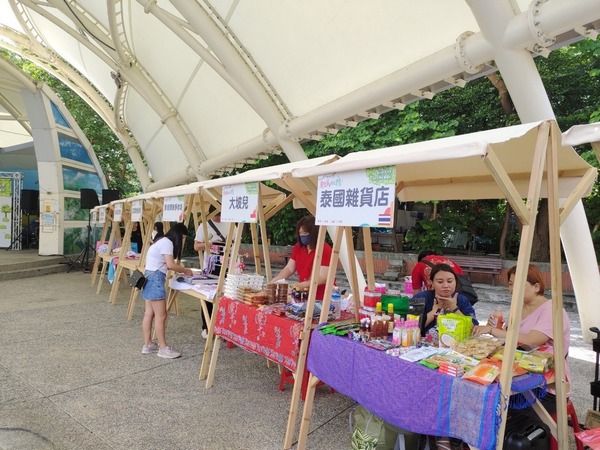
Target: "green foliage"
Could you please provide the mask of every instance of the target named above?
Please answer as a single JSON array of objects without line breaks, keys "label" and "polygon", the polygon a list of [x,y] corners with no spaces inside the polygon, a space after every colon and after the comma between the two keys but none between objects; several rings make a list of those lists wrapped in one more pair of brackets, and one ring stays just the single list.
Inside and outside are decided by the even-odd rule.
[{"label": "green foliage", "polygon": [[270,239],[271,245],[293,245],[296,241],[296,225],[299,219],[307,214],[306,210],[302,209],[295,210],[291,204],[285,207],[274,216],[267,222],[267,233]]},{"label": "green foliage", "polygon": [[126,151],[119,140],[105,122],[96,114],[94,110],[69,88],[60,81],[31,62],[4,51],[0,56],[7,58],[35,80],[45,83],[54,91],[63,102],[91,144],[106,178],[109,189],[117,189],[125,196],[140,192],[141,188],[134,168]]}]

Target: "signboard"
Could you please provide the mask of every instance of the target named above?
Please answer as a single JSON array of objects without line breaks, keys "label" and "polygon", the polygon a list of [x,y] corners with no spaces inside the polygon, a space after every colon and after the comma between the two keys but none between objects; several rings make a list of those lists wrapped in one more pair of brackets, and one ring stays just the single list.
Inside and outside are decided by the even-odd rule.
[{"label": "signboard", "polygon": [[173,222],[184,222],[184,216],[185,196],[181,195],[182,196],[165,197],[163,201],[163,220]]},{"label": "signboard", "polygon": [[123,207],[123,203],[116,203],[114,204],[113,215],[113,221],[117,222],[121,222],[122,220]]},{"label": "signboard", "polygon": [[106,207],[102,207],[104,208],[100,208],[98,212],[98,221],[100,224],[104,224],[106,220]]},{"label": "signboard", "polygon": [[393,224],[395,200],[395,168],[391,166],[319,176],[318,181],[316,213],[316,225],[322,225],[372,227],[393,228]]},{"label": "signboard", "polygon": [[254,182],[225,186],[222,188],[221,214],[221,222],[257,223],[257,217],[258,199],[259,187],[258,182]]},{"label": "signboard", "polygon": [[142,200],[136,200],[131,202],[131,220],[134,222],[140,222],[142,219],[143,205]]},{"label": "signboard", "polygon": [[91,212],[91,223],[96,224],[98,220],[98,215],[96,210],[95,210]]},{"label": "signboard", "polygon": [[0,178],[0,247],[8,247],[11,245],[12,237],[12,178]]}]

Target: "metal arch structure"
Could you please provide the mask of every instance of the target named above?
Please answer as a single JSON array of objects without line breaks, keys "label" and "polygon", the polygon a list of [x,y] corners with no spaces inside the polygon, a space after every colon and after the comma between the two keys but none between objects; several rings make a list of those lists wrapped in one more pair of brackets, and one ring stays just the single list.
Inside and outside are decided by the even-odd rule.
[{"label": "metal arch structure", "polygon": [[126,149],[142,185],[147,185],[151,183],[148,171],[140,154],[139,146],[134,138],[127,129],[126,123],[120,127],[115,119],[110,104],[91,83],[58,55],[54,54],[52,50],[34,41],[28,36],[18,32],[5,26],[0,26],[0,35],[6,38],[0,40],[0,47],[10,51],[32,62],[54,76],[70,88],[80,97],[100,116],[116,135]]},{"label": "metal arch structure", "polygon": [[[141,182],[147,191],[216,175],[239,164],[282,151],[291,159],[304,158],[300,143],[309,139],[316,140],[385,113],[499,70],[506,80],[525,77],[526,81],[506,83],[522,121],[553,117],[543,86],[531,59],[584,38],[597,36],[600,25],[599,0],[499,0],[492,3],[475,0],[423,0],[417,3],[406,0],[326,0],[307,0],[301,3],[288,0],[139,0],[133,3],[120,0],[0,0],[0,22],[29,37],[33,46],[40,46],[50,51],[45,67],[53,67],[53,54],[61,57],[83,76],[70,78],[78,93],[94,97],[94,90],[113,102],[113,110],[102,115],[118,129],[122,124],[137,141],[151,175]],[[597,267],[582,207],[578,205],[564,225],[563,241],[568,260],[582,270]],[[600,288],[597,272],[590,277],[578,276],[573,279],[577,298],[589,302]],[[13,46],[10,33],[2,32],[0,39]],[[124,84],[115,89],[116,78]],[[494,24],[496,13],[503,21]],[[142,164],[134,162],[139,174]]]}]

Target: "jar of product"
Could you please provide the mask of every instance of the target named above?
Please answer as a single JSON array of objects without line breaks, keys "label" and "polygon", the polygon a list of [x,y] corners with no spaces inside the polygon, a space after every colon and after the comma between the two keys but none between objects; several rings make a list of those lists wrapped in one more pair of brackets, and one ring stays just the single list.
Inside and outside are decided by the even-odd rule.
[{"label": "jar of product", "polygon": [[367,289],[369,288],[365,288],[364,297],[364,302],[363,300],[364,307],[370,309],[374,310],[376,306],[377,303],[381,301],[381,292],[371,291]]}]

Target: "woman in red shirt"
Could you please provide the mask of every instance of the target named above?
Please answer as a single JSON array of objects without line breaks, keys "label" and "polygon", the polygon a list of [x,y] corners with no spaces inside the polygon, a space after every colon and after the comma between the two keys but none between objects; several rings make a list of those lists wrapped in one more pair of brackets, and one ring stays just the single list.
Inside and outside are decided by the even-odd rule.
[{"label": "woman in red shirt", "polygon": [[[278,274],[274,276],[271,282],[289,278],[296,272],[298,277],[297,289],[309,288],[311,275],[315,258],[315,247],[317,242],[318,228],[315,224],[315,218],[311,216],[305,216],[298,221],[296,228],[297,243],[292,248],[291,256],[287,264]],[[322,300],[324,295],[326,278],[331,257],[332,249],[330,245],[325,243],[323,249],[323,253],[318,274],[318,283],[316,299]]]}]

